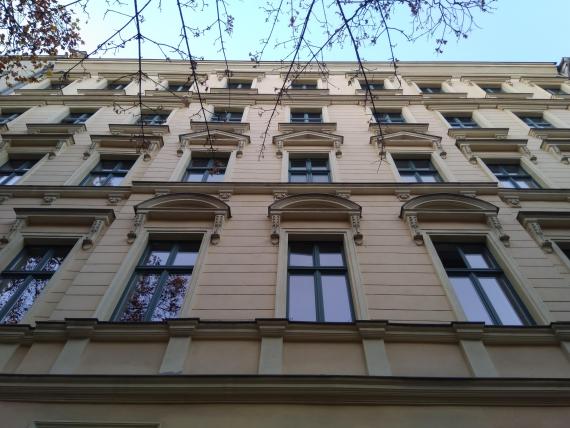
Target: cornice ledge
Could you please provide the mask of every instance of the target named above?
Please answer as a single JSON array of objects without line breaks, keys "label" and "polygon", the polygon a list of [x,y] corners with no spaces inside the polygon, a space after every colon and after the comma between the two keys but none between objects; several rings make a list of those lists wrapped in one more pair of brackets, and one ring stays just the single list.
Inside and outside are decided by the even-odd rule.
[{"label": "cornice ledge", "polygon": [[139,376],[15,375],[0,375],[0,399],[7,401],[24,401],[60,403],[197,403],[254,403],[343,404],[456,405],[567,406],[570,399],[570,379],[546,379],[526,378],[504,379],[443,378],[346,376],[221,376],[217,375]]},{"label": "cornice ledge", "polygon": [[111,196],[126,199],[131,195],[131,188],[125,186],[105,188],[99,187],[73,186],[52,186],[30,185],[20,185],[16,186],[11,186],[10,190],[12,198],[23,197],[35,197],[42,198],[45,193],[58,193],[60,198],[68,197],[89,198],[100,198],[107,199]]}]

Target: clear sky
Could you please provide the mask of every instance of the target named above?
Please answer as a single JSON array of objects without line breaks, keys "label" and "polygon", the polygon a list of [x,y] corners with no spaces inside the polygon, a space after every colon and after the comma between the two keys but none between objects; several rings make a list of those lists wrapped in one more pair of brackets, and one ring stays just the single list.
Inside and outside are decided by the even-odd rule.
[{"label": "clear sky", "polygon": [[[570,0],[498,0],[495,13],[476,15],[476,22],[480,28],[474,28],[468,39],[457,42],[451,38],[442,55],[434,53],[434,40],[425,39],[410,43],[393,33],[395,44],[395,56],[400,60],[479,61],[537,61],[558,62],[562,56],[570,56]],[[227,0],[230,14],[234,16],[234,32],[231,38],[224,34],[224,40],[228,59],[249,60],[249,53],[259,48],[261,39],[267,36],[270,25],[265,22],[265,14],[260,8],[266,1],[238,0]],[[153,40],[176,44],[179,38],[180,22],[175,0],[163,0],[163,9],[160,13],[152,3],[145,12],[142,33]],[[91,0],[89,23],[83,25],[83,37],[86,43],[85,49],[90,51],[128,20],[124,15],[112,12],[103,17],[106,8],[104,0]],[[222,59],[215,27],[211,35],[190,39],[193,56],[209,59]],[[290,49],[274,48],[275,42],[287,40],[290,33],[285,19],[280,22],[263,56],[264,60],[278,60],[284,57]],[[364,46],[360,51],[364,60],[389,60],[388,44],[384,39],[375,46]],[[186,14],[187,26],[206,26],[214,20],[215,0],[208,0],[210,4],[209,11]],[[324,51],[324,60],[354,60],[354,50],[348,45]],[[136,41],[129,41],[124,49],[93,57],[137,57]],[[146,41],[143,46],[143,58],[165,58],[157,47]],[[409,16],[402,14],[391,25],[408,26]],[[135,27],[132,25],[122,33],[125,40],[135,34]],[[123,13],[132,13],[131,3],[126,1],[127,6],[117,9]],[[309,37],[319,37],[320,28],[314,26]],[[319,1],[320,6],[327,5],[330,0]],[[172,59],[179,58],[174,54],[168,54]],[[141,5],[146,1],[138,0]]]}]

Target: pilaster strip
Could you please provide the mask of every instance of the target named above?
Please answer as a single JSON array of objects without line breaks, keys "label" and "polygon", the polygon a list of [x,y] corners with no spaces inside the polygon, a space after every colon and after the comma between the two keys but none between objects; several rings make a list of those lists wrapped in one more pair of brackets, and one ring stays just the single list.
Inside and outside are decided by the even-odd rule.
[{"label": "pilaster strip", "polygon": [[90,342],[90,338],[71,338],[66,341],[64,346],[50,370],[50,374],[74,374],[80,363],[82,355]]},{"label": "pilaster strip", "polygon": [[387,324],[374,324],[358,323],[358,327],[360,334],[362,337],[362,341],[368,376],[391,376],[392,372],[386,349],[384,338],[386,331]]},{"label": "pilaster strip", "polygon": [[482,340],[484,329],[484,323],[454,323],[453,326],[459,341],[460,346],[474,377],[498,377],[498,373],[490,356]]},{"label": "pilaster strip", "polygon": [[261,336],[261,343],[258,367],[258,374],[263,375],[277,375],[282,374],[283,368],[283,338],[288,322],[287,320],[274,319],[276,320],[257,320],[258,329]]}]

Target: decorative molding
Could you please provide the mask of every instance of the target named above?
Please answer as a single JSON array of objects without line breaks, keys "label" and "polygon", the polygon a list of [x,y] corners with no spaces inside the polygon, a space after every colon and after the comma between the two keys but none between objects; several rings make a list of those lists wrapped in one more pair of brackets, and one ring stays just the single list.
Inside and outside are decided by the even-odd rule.
[{"label": "decorative molding", "polygon": [[273,199],[275,200],[279,200],[284,198],[288,196],[288,194],[287,190],[281,189],[277,189],[273,190]]},{"label": "decorative molding", "polygon": [[210,237],[210,241],[212,245],[216,245],[219,243],[220,239],[221,232],[223,225],[225,217],[225,215],[221,214],[217,214],[214,218],[214,224],[211,236]]},{"label": "decorative molding", "polygon": [[533,238],[545,252],[549,253],[553,253],[553,245],[551,240],[546,238],[538,221],[525,221],[523,224],[529,233]]},{"label": "decorative molding", "polygon": [[58,193],[44,193],[43,198],[42,196],[43,202],[44,204],[49,205],[53,204],[60,196],[60,194]]},{"label": "decorative molding", "polygon": [[354,240],[357,246],[358,245],[362,245],[363,243],[363,236],[360,229],[360,225],[361,215],[359,214],[351,214],[350,217],[351,224]]},{"label": "decorative molding", "polygon": [[487,215],[487,223],[491,229],[496,232],[501,242],[506,246],[510,246],[510,236],[505,232],[503,227],[497,215]]},{"label": "decorative molding", "polygon": [[280,159],[283,157],[284,145],[283,141],[278,141],[276,144],[276,157]]},{"label": "decorative molding", "polygon": [[2,204],[8,200],[9,199],[13,197],[13,193],[3,192],[1,193],[0,194],[0,204]]},{"label": "decorative molding", "polygon": [[403,202],[409,200],[409,199],[411,195],[410,190],[406,189],[407,190],[398,190],[398,188],[395,192],[395,194],[398,200]]},{"label": "decorative molding", "polygon": [[511,207],[515,208],[519,208],[521,207],[520,200],[519,196],[515,195],[504,194],[500,195],[501,199]]},{"label": "decorative molding", "polygon": [[275,214],[271,216],[271,226],[272,226],[270,238],[273,245],[277,245],[279,243],[280,237],[280,236],[281,214]]},{"label": "decorative molding", "polygon": [[0,238],[0,247],[5,245],[9,243],[13,239],[16,234],[22,230],[22,228],[26,226],[27,222],[27,217],[17,217],[10,227],[8,233]]},{"label": "decorative molding", "polygon": [[532,163],[536,164],[537,162],[537,157],[531,153],[531,152],[526,145],[523,145],[519,146],[519,152],[525,157],[529,159]]},{"label": "decorative molding", "polygon": [[233,192],[232,190],[220,190],[218,193],[218,195],[219,199],[225,202],[229,201],[231,199]]},{"label": "decorative molding", "polygon": [[471,164],[476,165],[477,163],[477,156],[474,155],[469,144],[463,144],[461,145],[460,146],[460,150]]},{"label": "decorative molding", "polygon": [[349,190],[338,190],[335,192],[336,196],[338,196],[346,199],[350,199],[351,195],[351,191]]},{"label": "decorative molding", "polygon": [[421,233],[418,223],[418,219],[416,215],[407,215],[406,218],[406,222],[410,230],[413,239],[415,243],[419,246],[424,244],[424,239],[422,234]]},{"label": "decorative molding", "polygon": [[549,253],[553,253],[553,242],[544,231],[545,228],[564,229],[570,228],[570,211],[520,211],[517,215],[517,220],[522,224],[532,237],[545,252]]},{"label": "decorative molding", "polygon": [[339,158],[342,156],[342,152],[341,148],[343,143],[343,136],[338,135],[326,132],[322,132],[309,129],[307,130],[294,131],[284,134],[277,135],[273,137],[273,144],[277,146],[276,154],[278,158],[282,158],[284,147],[287,146],[307,147],[318,146],[329,146],[334,148],[336,157]]},{"label": "decorative molding", "polygon": [[127,235],[127,243],[132,244],[136,239],[140,233],[145,222],[146,218],[146,214],[142,213],[140,213],[135,215],[131,228]]},{"label": "decorative molding", "polygon": [[105,221],[102,219],[95,219],[91,226],[89,231],[87,235],[83,238],[82,243],[82,249],[85,250],[91,249],[94,243],[99,236],[105,225]]},{"label": "decorative molding", "polygon": [[109,193],[107,197],[108,203],[108,205],[116,205],[123,199],[123,195],[120,193]]}]

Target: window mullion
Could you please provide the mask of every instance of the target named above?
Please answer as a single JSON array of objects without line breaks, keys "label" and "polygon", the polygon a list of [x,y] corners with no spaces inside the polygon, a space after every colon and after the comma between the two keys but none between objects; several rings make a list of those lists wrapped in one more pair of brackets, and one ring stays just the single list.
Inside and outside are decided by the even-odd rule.
[{"label": "window mullion", "polygon": [[154,294],[151,298],[145,315],[144,316],[144,321],[150,321],[151,318],[157,305],[163,290],[165,284],[168,278],[168,270],[165,268],[160,274]]},{"label": "window mullion", "polygon": [[[0,324],[8,313],[15,303],[20,297],[23,292],[34,278],[31,273],[26,275],[24,280],[20,286],[17,289],[13,296],[5,303],[4,307],[0,309]],[[20,279],[17,277],[13,277],[13,279]]]}]

